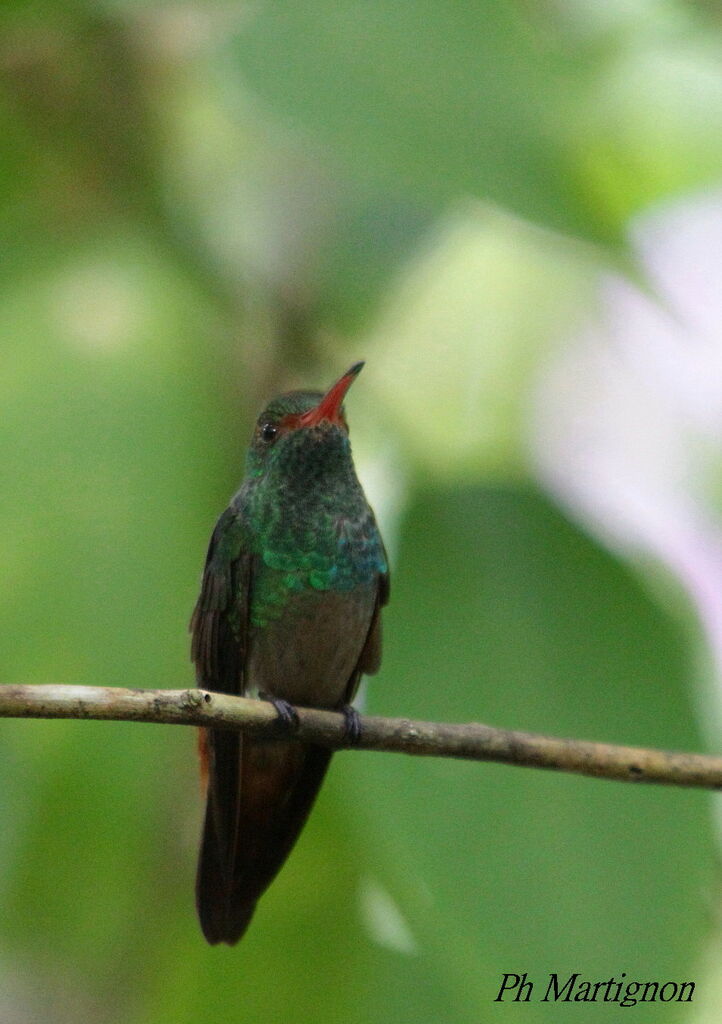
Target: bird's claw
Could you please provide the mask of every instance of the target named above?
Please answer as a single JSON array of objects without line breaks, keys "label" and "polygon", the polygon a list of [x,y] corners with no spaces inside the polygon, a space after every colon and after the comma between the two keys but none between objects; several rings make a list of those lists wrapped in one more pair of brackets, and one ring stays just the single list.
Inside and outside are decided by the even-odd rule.
[{"label": "bird's claw", "polygon": [[355,745],[360,741],[362,733],[361,721],[357,710],[351,704],[346,704],[340,709],[345,721],[344,730],[344,739],[350,745]]},{"label": "bird's claw", "polygon": [[297,732],[299,725],[299,717],[295,708],[287,701],[283,699],[273,697],[265,693],[259,694],[260,699],[264,700],[272,704],[277,714],[277,722],[284,732],[290,733]]}]

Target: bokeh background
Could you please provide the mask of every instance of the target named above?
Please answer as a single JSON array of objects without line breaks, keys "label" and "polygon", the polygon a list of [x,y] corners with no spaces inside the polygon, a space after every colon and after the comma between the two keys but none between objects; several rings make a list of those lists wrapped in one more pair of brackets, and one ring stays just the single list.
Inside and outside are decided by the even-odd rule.
[{"label": "bokeh background", "polygon": [[[141,0],[4,1],[0,15],[0,448],[0,682],[179,687],[192,683],[186,630],[210,529],[239,481],[251,420],[269,394],[292,385],[326,386],[356,358],[368,362],[347,403],[358,467],[379,514],[394,564],[383,667],[364,699],[373,712],[488,723],[578,737],[682,749],[719,750],[722,724],[722,544],[720,540],[722,391],[722,20],[718,5],[700,0],[479,0],[475,3],[328,0],[158,3]],[[192,894],[200,805],[192,730],[127,724],[4,721],[0,730],[0,1018],[4,1024],[203,1024],[268,1020],[471,1024],[558,1019],[559,1006],[494,1003],[503,972],[526,972],[542,991],[547,973],[698,983],[693,1004],[636,1007],[638,1021],[717,1022],[722,1000],[718,805],[704,793],[628,786],[494,766],[355,752],[340,754],[295,853],[264,900],[240,948],[208,949],[195,922]],[[585,1023],[593,1010],[565,1005],[564,1015]]]}]

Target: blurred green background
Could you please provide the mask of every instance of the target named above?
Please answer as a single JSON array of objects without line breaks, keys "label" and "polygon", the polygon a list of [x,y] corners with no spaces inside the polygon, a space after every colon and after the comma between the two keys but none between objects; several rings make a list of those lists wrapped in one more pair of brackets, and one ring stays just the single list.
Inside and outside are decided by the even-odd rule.
[{"label": "blurred green background", "polygon": [[[625,743],[699,749],[696,634],[678,601],[573,524],[532,473],[524,435],[537,373],[594,308],[596,276],[607,267],[643,282],[644,274],[627,243],[630,219],[653,205],[722,180],[722,22],[717,5],[670,0],[420,3],[268,0],[260,3],[33,2],[6,0],[0,13],[0,317],[3,480],[0,501],[0,681],[181,688],[192,683],[186,630],[210,529],[239,481],[251,419],[270,393],[292,385],[326,386],[356,358],[368,364],[347,402],[357,462],[388,539],[394,568],[382,673],[369,685],[366,706],[376,713],[468,721]],[[195,924],[193,882],[200,813],[194,734],[189,729],[121,724],[4,721],[0,729],[0,1019],[5,1023],[201,1024],[271,1020],[472,1024],[558,1020],[559,1007],[494,1003],[503,972],[525,972],[543,988],[547,972],[698,982],[694,1004],[636,1007],[644,1021],[713,1021],[720,1002],[719,876],[710,797],[699,792],[633,787],[493,766],[355,752],[339,754],[298,848],[265,898],[240,948],[209,949]],[[593,1011],[566,1005],[563,1014],[585,1023]],[[595,1011],[616,1021],[616,1006]]]}]

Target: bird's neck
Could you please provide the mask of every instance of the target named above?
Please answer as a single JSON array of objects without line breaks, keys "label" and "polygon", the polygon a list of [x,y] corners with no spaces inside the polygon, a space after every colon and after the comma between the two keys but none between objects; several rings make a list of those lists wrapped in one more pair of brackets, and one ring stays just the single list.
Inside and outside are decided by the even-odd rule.
[{"label": "bird's neck", "polygon": [[287,477],[280,481],[258,481],[249,497],[250,518],[260,538],[272,545],[308,550],[336,536],[339,522],[364,516],[368,505],[351,465],[349,474],[308,480]]}]

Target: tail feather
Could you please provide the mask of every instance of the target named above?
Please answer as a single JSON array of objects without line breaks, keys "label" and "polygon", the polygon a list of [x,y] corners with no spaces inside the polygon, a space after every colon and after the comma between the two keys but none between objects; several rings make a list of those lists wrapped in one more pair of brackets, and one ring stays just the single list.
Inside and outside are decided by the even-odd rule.
[{"label": "tail feather", "polygon": [[332,753],[327,749],[294,741],[256,741],[231,733],[211,732],[210,737],[209,779],[206,811],[196,885],[196,901],[202,929],[209,942],[234,944],[241,938],[249,924],[259,898],[275,877],[294,845],[310,811],[327,769]]}]

